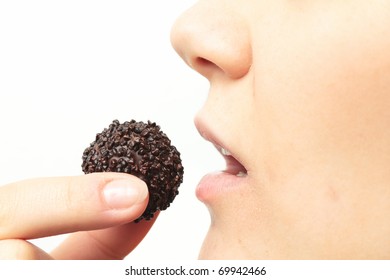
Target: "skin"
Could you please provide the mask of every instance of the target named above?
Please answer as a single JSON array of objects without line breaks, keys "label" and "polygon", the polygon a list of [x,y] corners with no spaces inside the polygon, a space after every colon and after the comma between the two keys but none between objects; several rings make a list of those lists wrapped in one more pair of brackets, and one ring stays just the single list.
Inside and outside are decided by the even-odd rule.
[{"label": "skin", "polygon": [[[107,172],[71,177],[41,178],[12,183],[0,188],[0,259],[21,259],[25,260],[40,259],[122,259],[134,249],[147,233],[153,224],[155,220],[130,223],[142,214],[148,204],[148,192],[146,184],[136,177],[126,174],[119,174]],[[70,233],[68,238],[51,253],[45,252],[28,241],[28,239],[57,235],[64,233]],[[127,199],[117,199],[127,195]]]},{"label": "skin", "polygon": [[210,90],[207,100],[194,120],[200,131],[206,126],[228,144],[248,171],[247,183],[245,187],[206,203],[211,215],[211,225],[202,247],[199,258],[205,259],[390,259],[390,20],[390,1],[369,0],[263,1],[206,0],[198,2],[178,19],[172,30],[171,38],[173,46],[186,63],[209,80]]}]

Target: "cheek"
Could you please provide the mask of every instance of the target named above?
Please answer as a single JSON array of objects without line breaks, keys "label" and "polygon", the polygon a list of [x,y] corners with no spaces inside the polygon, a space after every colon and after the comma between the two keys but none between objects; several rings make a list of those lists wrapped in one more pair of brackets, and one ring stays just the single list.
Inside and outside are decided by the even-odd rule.
[{"label": "cheek", "polygon": [[323,165],[325,161],[338,159],[342,162],[351,162],[362,165],[368,154],[371,160],[390,160],[382,158],[385,151],[389,154],[390,128],[390,51],[390,29],[360,23],[358,19],[349,19],[348,24],[338,18],[322,18],[323,24],[291,20],[287,23],[274,23],[278,28],[260,31],[265,35],[257,42],[254,52],[256,104],[259,108],[257,121],[263,132],[262,138],[263,152],[267,158],[268,165],[272,165],[274,170],[282,167],[286,176],[305,165]]}]

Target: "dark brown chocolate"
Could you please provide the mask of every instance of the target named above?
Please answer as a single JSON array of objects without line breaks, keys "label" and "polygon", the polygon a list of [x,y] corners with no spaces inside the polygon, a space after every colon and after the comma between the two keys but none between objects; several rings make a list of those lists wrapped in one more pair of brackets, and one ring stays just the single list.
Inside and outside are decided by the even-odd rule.
[{"label": "dark brown chocolate", "polygon": [[161,210],[167,209],[178,193],[178,189],[183,180],[184,169],[181,162],[180,154],[165,134],[156,123],[148,121],[148,123],[132,121],[121,124],[118,120],[114,120],[106,129],[96,135],[96,138],[84,152],[82,158],[82,169],[84,173],[103,172],[122,172],[134,175],[145,181],[149,190],[149,202],[145,211],[136,221],[144,219],[148,220],[152,218],[155,212]]}]

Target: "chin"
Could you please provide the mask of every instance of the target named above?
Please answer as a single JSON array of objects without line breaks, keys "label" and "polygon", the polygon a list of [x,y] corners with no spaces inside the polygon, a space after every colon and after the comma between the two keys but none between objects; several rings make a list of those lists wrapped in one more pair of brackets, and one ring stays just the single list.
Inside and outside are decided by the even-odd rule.
[{"label": "chin", "polygon": [[199,260],[216,260],[239,259],[248,259],[248,256],[242,252],[241,252],[235,248],[236,246],[232,244],[234,242],[221,235],[216,233],[216,231],[210,228],[208,233],[205,238],[199,254]]},{"label": "chin", "polygon": [[244,224],[237,224],[233,222],[220,220],[215,220],[212,216],[212,222],[203,242],[198,258],[201,260],[241,260],[256,259],[256,252],[260,249],[255,245],[257,240],[253,240],[253,232],[250,228],[242,226]]}]

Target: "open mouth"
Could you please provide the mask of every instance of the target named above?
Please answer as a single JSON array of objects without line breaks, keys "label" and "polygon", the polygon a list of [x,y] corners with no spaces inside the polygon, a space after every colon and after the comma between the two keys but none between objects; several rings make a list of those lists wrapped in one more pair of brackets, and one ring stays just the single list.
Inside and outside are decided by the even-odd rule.
[{"label": "open mouth", "polygon": [[222,197],[231,196],[233,192],[237,191],[243,188],[248,185],[249,178],[247,169],[236,156],[236,154],[232,153],[227,149],[217,144],[209,139],[206,139],[209,141],[214,144],[214,145],[223,157],[225,159],[226,165],[225,170],[210,173],[205,175],[201,180],[198,185],[196,189],[196,194],[199,200],[207,204],[207,205],[211,205],[217,201]]},{"label": "open mouth", "polygon": [[238,177],[246,177],[248,174],[247,169],[233,156],[231,152],[230,152],[226,149],[220,146],[216,145],[214,145],[224,158],[226,162],[226,168],[224,172],[234,175]]},{"label": "open mouth", "polygon": [[245,159],[243,151],[240,151],[240,147],[238,144],[238,139],[231,138],[231,135],[224,135],[221,131],[220,127],[212,129],[204,119],[198,117],[195,123],[199,132],[204,139],[214,145],[215,147],[224,158],[226,165],[225,170],[210,173],[203,176],[196,188],[196,194],[199,200],[210,206],[221,199],[228,196],[230,197],[235,193],[239,192],[247,187],[250,183],[250,171],[247,166],[250,162]]}]

